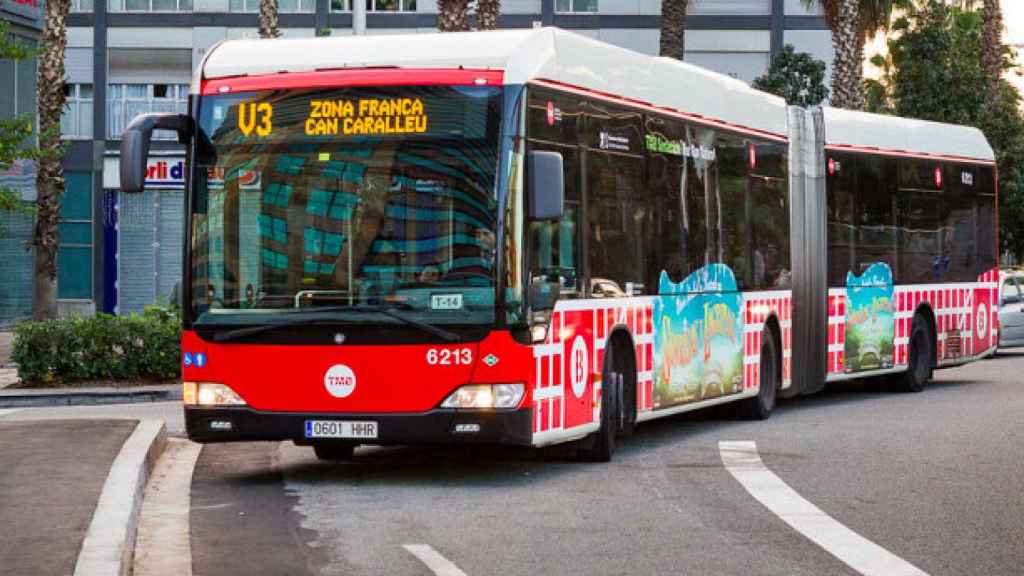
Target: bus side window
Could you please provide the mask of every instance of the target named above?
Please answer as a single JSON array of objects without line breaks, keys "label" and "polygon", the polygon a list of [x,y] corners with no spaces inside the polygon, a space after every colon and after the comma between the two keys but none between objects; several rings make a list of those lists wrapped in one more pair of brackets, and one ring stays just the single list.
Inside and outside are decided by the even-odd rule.
[{"label": "bus side window", "polygon": [[[582,292],[579,275],[579,227],[578,223],[580,211],[579,168],[579,153],[574,148],[562,147],[549,147],[549,149],[560,152],[563,157],[563,178],[565,189],[565,203],[563,216],[559,221],[549,222],[529,222],[530,258],[530,277],[544,276],[548,278],[557,277],[561,287],[561,296],[566,297],[579,297]],[[531,144],[531,149],[540,150],[543,146]]]},{"label": "bus side window", "polygon": [[642,181],[642,159],[630,156],[592,152],[588,156],[588,207],[589,274],[592,280],[603,286],[610,282],[619,290],[592,290],[592,297],[606,297],[615,294],[635,295],[643,284],[643,241],[647,217],[645,204],[641,201]]}]

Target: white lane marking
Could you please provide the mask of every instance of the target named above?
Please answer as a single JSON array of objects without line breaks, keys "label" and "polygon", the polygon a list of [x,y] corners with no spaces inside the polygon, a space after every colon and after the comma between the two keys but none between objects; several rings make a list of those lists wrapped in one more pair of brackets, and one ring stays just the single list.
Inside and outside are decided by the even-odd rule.
[{"label": "white lane marking", "polygon": [[453,563],[445,558],[430,546],[425,544],[405,544],[403,547],[425,564],[436,576],[468,576]]},{"label": "white lane marking", "polygon": [[3,416],[11,414],[19,411],[21,409],[0,409],[0,416]]},{"label": "white lane marking", "polygon": [[747,441],[729,442],[718,442],[721,458],[726,468],[754,498],[794,529],[858,572],[867,576],[928,576],[922,570],[854,532],[803,498],[763,464],[754,442]]}]

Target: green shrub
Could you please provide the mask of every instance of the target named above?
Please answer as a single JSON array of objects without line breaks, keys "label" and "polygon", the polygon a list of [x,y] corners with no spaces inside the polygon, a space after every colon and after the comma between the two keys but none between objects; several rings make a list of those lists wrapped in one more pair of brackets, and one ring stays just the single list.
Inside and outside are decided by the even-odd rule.
[{"label": "green shrub", "polygon": [[19,365],[19,376],[25,384],[32,385],[97,380],[167,380],[180,378],[180,318],[174,309],[156,306],[145,308],[144,313],[127,316],[98,315],[37,322],[24,322],[16,325],[12,349],[12,360]]}]

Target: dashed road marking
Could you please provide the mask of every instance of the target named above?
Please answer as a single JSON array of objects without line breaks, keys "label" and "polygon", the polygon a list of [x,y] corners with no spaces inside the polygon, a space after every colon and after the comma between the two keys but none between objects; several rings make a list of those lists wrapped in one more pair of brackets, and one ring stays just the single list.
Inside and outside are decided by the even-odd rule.
[{"label": "dashed road marking", "polygon": [[0,409],[0,417],[12,414],[13,413],[17,412],[21,409]]},{"label": "dashed road marking", "polygon": [[720,454],[725,467],[753,497],[794,529],[858,572],[867,576],[928,576],[925,572],[851,530],[802,497],[763,464],[754,442],[747,441],[731,442],[719,442]]},{"label": "dashed road marking", "polygon": [[436,576],[468,576],[453,563],[444,557],[430,546],[425,544],[406,544],[402,546],[426,565]]}]

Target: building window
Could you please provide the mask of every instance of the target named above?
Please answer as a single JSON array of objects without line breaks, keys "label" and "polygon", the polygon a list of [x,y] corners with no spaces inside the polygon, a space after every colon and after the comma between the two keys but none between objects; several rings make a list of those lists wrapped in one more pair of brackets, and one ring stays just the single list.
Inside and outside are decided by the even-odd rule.
[{"label": "building window", "polygon": [[598,0],[556,0],[555,9],[556,13],[596,13],[598,10]]},{"label": "building window", "polygon": [[[187,113],[187,107],[189,86],[185,84],[111,84],[108,88],[107,100],[108,104],[108,138],[118,139],[126,126],[139,114],[154,112],[168,112]],[[153,139],[173,140],[178,138],[174,131],[158,131],[153,132]]]},{"label": "building window", "polygon": [[92,282],[93,278],[92,255],[93,244],[92,239],[92,178],[90,172],[68,172],[66,176],[66,191],[61,201],[60,214],[60,243],[58,251],[58,299],[92,300]]},{"label": "building window", "polygon": [[[193,4],[192,0],[108,0],[108,10],[111,12],[192,12],[193,8]],[[84,2],[92,2],[92,0],[78,0]]]},{"label": "building window", "polygon": [[[366,0],[366,8],[368,12],[380,12],[384,13],[393,12],[416,12],[417,8],[416,0]],[[331,10],[335,12],[350,12],[352,9],[352,0],[331,0]]]},{"label": "building window", "polygon": [[[278,13],[311,13],[315,12],[315,0],[278,0]],[[232,12],[248,12],[255,13],[259,12],[260,0],[229,0],[229,10]]]},{"label": "building window", "polygon": [[[36,100],[36,61],[34,57],[21,60],[6,59],[0,59],[0,93],[0,117],[5,119],[24,114],[33,114],[37,113]],[[11,38],[26,49],[33,50],[37,48],[37,44],[35,40],[11,33]]]},{"label": "building window", "polygon": [[94,5],[94,0],[72,0],[70,8],[72,12],[92,12]]},{"label": "building window", "polygon": [[61,134],[64,139],[91,139],[93,135],[93,126],[92,122],[93,84],[64,84],[66,103],[61,119]]}]

